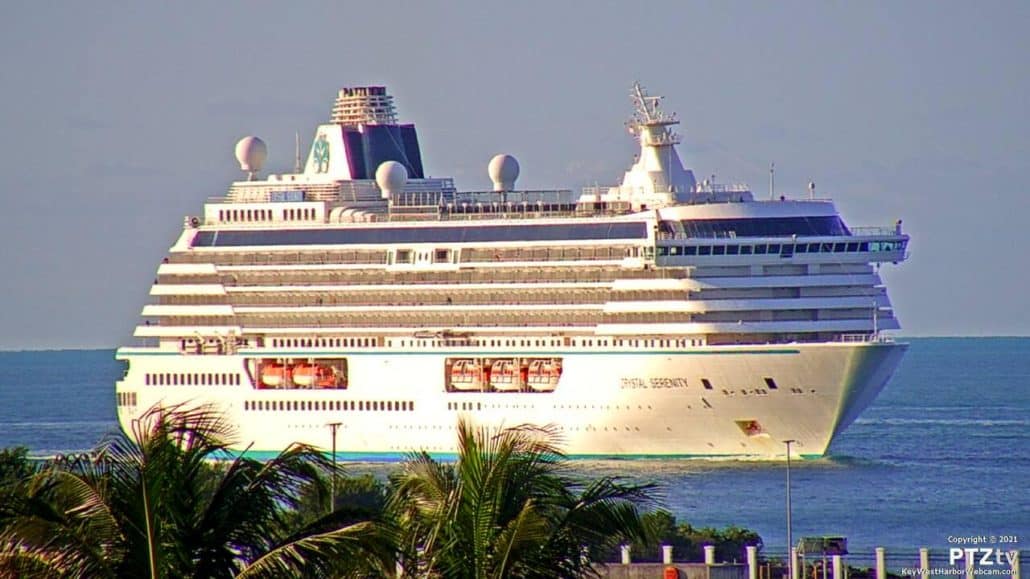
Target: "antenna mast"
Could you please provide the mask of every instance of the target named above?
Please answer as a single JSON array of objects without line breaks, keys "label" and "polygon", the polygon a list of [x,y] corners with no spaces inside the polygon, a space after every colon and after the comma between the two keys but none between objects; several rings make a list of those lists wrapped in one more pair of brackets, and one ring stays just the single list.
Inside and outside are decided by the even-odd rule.
[{"label": "antenna mast", "polygon": [[640,136],[641,144],[646,146],[675,145],[680,143],[680,137],[668,128],[672,125],[680,124],[675,114],[667,114],[658,107],[663,97],[648,95],[638,82],[633,85],[631,96],[635,109],[633,117],[626,123],[629,133]]},{"label": "antenna mast", "polygon": [[300,173],[301,171],[300,149],[299,146],[299,132],[295,132],[295,165],[294,169],[295,173]]}]

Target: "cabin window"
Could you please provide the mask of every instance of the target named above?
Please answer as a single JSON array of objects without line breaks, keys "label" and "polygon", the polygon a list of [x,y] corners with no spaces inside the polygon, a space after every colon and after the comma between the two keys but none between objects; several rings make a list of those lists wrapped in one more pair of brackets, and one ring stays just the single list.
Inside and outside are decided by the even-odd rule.
[{"label": "cabin window", "polygon": [[712,246],[701,246],[699,247],[698,248],[698,254],[701,255],[711,255],[712,250]]},{"label": "cabin window", "polygon": [[769,377],[765,377],[764,380],[765,383],[769,389],[777,389],[778,387],[776,383],[773,378]]},{"label": "cabin window", "polygon": [[710,381],[706,378],[702,378],[701,381],[704,388],[708,390],[712,390],[714,388],[713,387]]}]

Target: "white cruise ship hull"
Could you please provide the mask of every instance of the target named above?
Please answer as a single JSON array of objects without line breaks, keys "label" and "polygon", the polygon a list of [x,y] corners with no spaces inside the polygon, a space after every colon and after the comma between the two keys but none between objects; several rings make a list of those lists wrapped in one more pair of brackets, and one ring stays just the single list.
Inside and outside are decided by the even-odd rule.
[{"label": "white cruise ship hull", "polygon": [[[339,423],[335,446],[341,458],[391,459],[419,449],[442,455],[455,452],[455,427],[460,416],[468,417],[477,425],[495,427],[531,424],[556,426],[567,454],[585,457],[724,457],[783,458],[786,439],[800,456],[822,456],[833,441],[881,391],[903,356],[906,344],[875,342],[719,346],[688,348],[528,348],[523,350],[470,348],[434,349],[352,349],[243,350],[233,355],[184,355],[152,349],[122,348],[118,357],[130,363],[126,376],[117,385],[120,425],[129,433],[131,421],[154,405],[212,404],[238,427],[235,448],[252,452],[275,452],[297,441],[329,450],[333,442],[329,424]],[[473,392],[447,388],[447,359],[508,356],[562,359],[562,372],[554,391],[503,391],[487,387]],[[272,358],[345,358],[349,378],[346,389],[293,388],[289,389],[259,388],[261,379],[254,377],[257,361]],[[181,377],[177,385],[156,385],[156,374]]]}]

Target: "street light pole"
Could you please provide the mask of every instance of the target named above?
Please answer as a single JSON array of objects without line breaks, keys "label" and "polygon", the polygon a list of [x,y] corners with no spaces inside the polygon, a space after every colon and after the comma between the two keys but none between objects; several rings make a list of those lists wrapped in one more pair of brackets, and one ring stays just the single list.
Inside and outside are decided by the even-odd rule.
[{"label": "street light pole", "polygon": [[342,423],[338,422],[333,422],[328,424],[331,431],[332,443],[332,464],[331,495],[330,512],[332,512],[335,508],[336,484],[337,472],[337,432]]},{"label": "street light pole", "polygon": [[794,558],[793,553],[792,528],[791,479],[790,480],[791,468],[791,444],[797,440],[791,439],[783,441],[786,446],[787,461],[786,480],[786,510],[787,532],[787,561],[788,579],[794,579]]}]

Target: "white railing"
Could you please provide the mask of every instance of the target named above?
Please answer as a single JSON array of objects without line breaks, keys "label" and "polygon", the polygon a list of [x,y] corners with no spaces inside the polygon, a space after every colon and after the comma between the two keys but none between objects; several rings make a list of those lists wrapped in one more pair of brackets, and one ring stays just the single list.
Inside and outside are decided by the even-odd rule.
[{"label": "white railing", "polygon": [[893,339],[880,333],[873,334],[865,333],[852,333],[850,334],[841,334],[840,339],[841,342],[850,343],[888,343],[893,342]]},{"label": "white railing", "polygon": [[853,236],[893,236],[901,234],[900,227],[864,226],[862,227],[851,227],[849,228]]}]

